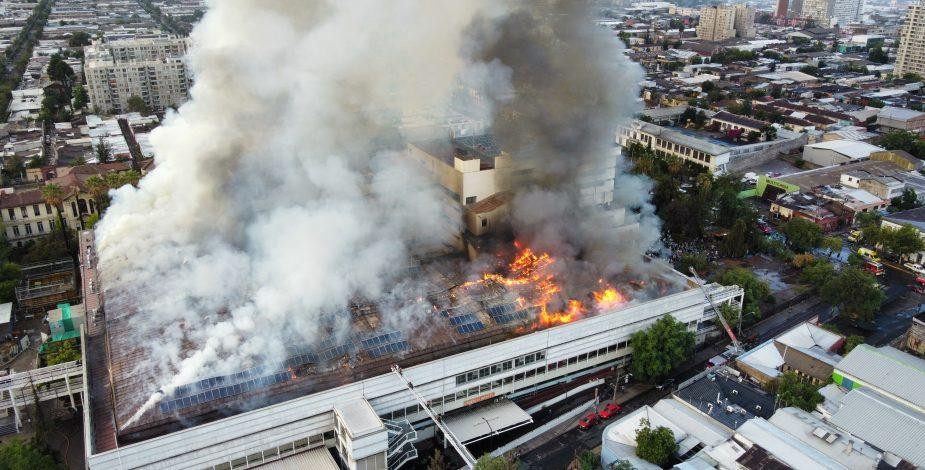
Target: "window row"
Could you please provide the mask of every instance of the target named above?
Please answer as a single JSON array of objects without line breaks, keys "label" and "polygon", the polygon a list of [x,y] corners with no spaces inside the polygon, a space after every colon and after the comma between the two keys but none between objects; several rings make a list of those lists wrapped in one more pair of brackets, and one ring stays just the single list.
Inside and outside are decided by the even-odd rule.
[{"label": "window row", "polygon": [[545,351],[539,351],[534,353],[529,354],[507,361],[498,363],[465,373],[456,376],[456,385],[461,385],[495,375],[536,362],[544,360],[546,356]]},{"label": "window row", "polygon": [[333,430],[321,434],[317,434],[275,447],[261,451],[255,452],[247,456],[238,458],[231,461],[206,468],[212,470],[225,470],[251,468],[259,465],[263,463],[279,459],[297,451],[334,439],[335,435]]},{"label": "window row", "polygon": [[[42,205],[38,204],[31,205],[32,213],[34,217],[38,217],[42,215],[41,210]],[[22,218],[29,218],[29,212],[28,210],[30,206],[20,206],[20,214]],[[8,208],[7,210],[8,220],[16,220],[17,216],[14,208]],[[45,209],[45,215],[52,215],[52,211],[49,204],[43,204]]]},{"label": "window row", "polygon": [[[427,403],[432,407],[443,406],[468,398],[477,397],[494,390],[498,390],[511,384],[524,381],[537,376],[541,376],[559,369],[583,363],[609,353],[613,353],[629,346],[628,340],[612,345],[555,362],[501,378],[431,400]],[[414,415],[423,410],[419,404],[414,405],[382,415],[382,419],[403,419]],[[630,355],[623,356],[628,359]]]},{"label": "window row", "polygon": [[[35,223],[35,231],[33,231],[32,224],[28,223],[21,226],[15,224],[11,226],[13,237],[28,236],[35,234],[43,234],[47,232],[43,221],[39,221]],[[53,231],[55,228],[55,220],[48,220],[48,231]],[[19,228],[22,227],[22,230]]]}]

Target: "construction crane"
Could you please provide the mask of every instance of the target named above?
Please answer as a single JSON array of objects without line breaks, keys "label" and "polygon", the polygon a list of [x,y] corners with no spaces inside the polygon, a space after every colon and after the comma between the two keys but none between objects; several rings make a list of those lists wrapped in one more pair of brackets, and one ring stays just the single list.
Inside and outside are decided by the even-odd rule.
[{"label": "construction crane", "polygon": [[741,354],[744,351],[739,341],[735,335],[721,312],[713,302],[712,298],[705,288],[706,282],[701,278],[693,267],[690,267],[690,271],[694,277],[694,282],[698,285],[716,314],[730,339],[733,345],[735,355]]},{"label": "construction crane", "polygon": [[469,469],[473,468],[477,461],[461,441],[445,426],[439,416],[435,414],[426,401],[414,388],[413,384],[404,376],[400,367],[396,363],[391,369],[394,374],[399,377],[426,413],[443,433],[447,440],[456,450],[465,463],[465,467]]}]

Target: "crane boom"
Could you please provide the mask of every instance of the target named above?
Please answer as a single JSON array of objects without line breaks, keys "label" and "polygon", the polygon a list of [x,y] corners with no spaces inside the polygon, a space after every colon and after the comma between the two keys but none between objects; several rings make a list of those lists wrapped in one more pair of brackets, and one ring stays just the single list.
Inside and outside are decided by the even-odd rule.
[{"label": "crane boom", "polygon": [[469,469],[474,467],[476,460],[461,441],[444,425],[442,421],[431,409],[427,402],[414,388],[413,384],[403,375],[400,367],[396,363],[391,369],[393,373],[401,379],[403,383],[419,403],[425,412],[432,420],[435,424],[444,434],[449,443],[454,447]]},{"label": "crane boom", "polygon": [[713,302],[711,297],[705,287],[705,280],[701,279],[696,271],[692,266],[689,271],[693,274],[695,283],[699,286],[709,303],[716,313],[724,329],[732,342],[736,354],[743,352],[742,346],[726,320],[722,314]]}]

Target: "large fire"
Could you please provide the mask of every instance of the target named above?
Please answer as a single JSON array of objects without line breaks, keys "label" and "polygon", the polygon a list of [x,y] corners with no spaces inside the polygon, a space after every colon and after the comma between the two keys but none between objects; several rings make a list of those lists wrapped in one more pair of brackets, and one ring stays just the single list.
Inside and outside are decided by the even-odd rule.
[{"label": "large fire", "polygon": [[[538,322],[533,327],[546,327],[569,323],[585,316],[588,312],[588,308],[582,300],[568,299],[563,309],[551,311],[551,305],[555,305],[557,295],[563,291],[556,279],[553,267],[556,261],[549,253],[538,253],[528,247],[522,246],[519,242],[515,242],[515,246],[519,251],[507,267],[507,274],[493,273],[484,273],[480,279],[464,283],[463,288],[488,282],[494,282],[512,289],[518,293],[517,303],[521,307],[534,306],[539,309]],[[600,280],[601,290],[592,292],[595,310],[604,310],[612,308],[626,301],[625,297],[615,288]]]}]

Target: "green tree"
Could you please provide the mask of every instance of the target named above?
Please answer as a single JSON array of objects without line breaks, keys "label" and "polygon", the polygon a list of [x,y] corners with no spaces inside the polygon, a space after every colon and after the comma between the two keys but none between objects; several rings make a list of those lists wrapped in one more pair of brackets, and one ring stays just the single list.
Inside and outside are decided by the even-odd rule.
[{"label": "green tree", "polygon": [[99,212],[101,212],[104,207],[108,205],[107,194],[110,189],[105,179],[98,175],[92,175],[86,179],[84,183],[91,195],[94,199]]},{"label": "green tree", "polygon": [[68,41],[68,46],[73,48],[87,46],[91,44],[91,38],[89,34],[82,31],[78,31],[71,36]]},{"label": "green tree", "polygon": [[905,130],[896,130],[888,132],[882,136],[878,142],[879,146],[883,147],[889,150],[903,150],[919,158],[925,158],[925,142],[920,141],[916,134]]},{"label": "green tree", "polygon": [[864,343],[865,339],[863,336],[857,335],[851,335],[846,338],[843,354],[846,355],[857,346]]},{"label": "green tree", "polygon": [[801,274],[801,281],[806,283],[817,290],[821,289],[830,280],[836,275],[835,269],[830,262],[820,259],[815,260],[804,268]]},{"label": "green tree", "polygon": [[60,54],[53,54],[50,59],[47,70],[48,76],[53,80],[62,82],[69,86],[73,80],[75,75],[73,69],[65,62]]},{"label": "green tree", "polygon": [[112,147],[110,143],[105,139],[103,137],[99,137],[95,146],[94,147],[96,158],[99,163],[106,163],[112,160]]},{"label": "green tree", "polygon": [[863,212],[856,215],[855,219],[855,223],[861,228],[872,226],[879,226],[882,219],[882,215],[876,212]]},{"label": "green tree", "polygon": [[427,470],[446,470],[447,468],[446,462],[442,452],[441,452],[439,448],[435,448],[434,453],[428,462],[427,466]]},{"label": "green tree", "polygon": [[662,426],[652,428],[648,419],[643,419],[636,433],[636,455],[645,460],[662,467],[666,467],[671,460],[675,457],[679,448],[673,433],[669,428]]},{"label": "green tree", "polygon": [[0,303],[15,302],[15,289],[19,284],[21,280],[21,270],[19,265],[9,262],[4,262],[0,268]]},{"label": "green tree", "polygon": [[136,95],[133,95],[128,98],[127,103],[127,107],[129,112],[137,112],[145,116],[151,114],[150,110],[146,102],[140,97]]},{"label": "green tree", "polygon": [[762,281],[755,276],[752,271],[744,268],[732,268],[725,271],[714,280],[724,286],[736,285],[744,289],[743,310],[745,314],[753,314],[756,318],[760,318],[760,304],[768,300],[770,296],[770,290],[767,284]]},{"label": "green tree", "polygon": [[730,327],[734,329],[740,326],[738,325],[744,322],[744,319],[742,318],[741,311],[738,307],[728,303],[724,303],[719,306],[719,313]]},{"label": "green tree", "polygon": [[870,49],[868,53],[868,61],[884,64],[889,61],[889,57],[887,53],[883,51],[882,47],[878,45]]},{"label": "green tree", "polygon": [[636,470],[632,463],[627,460],[619,460],[614,462],[610,465],[608,470]]},{"label": "green tree", "polygon": [[713,82],[708,80],[709,81],[706,81],[701,84],[701,88],[702,92],[707,93],[708,93],[716,88],[716,86]]},{"label": "green tree", "polygon": [[841,238],[837,237],[825,237],[821,242],[820,247],[828,250],[829,254],[841,251],[843,246],[843,242]]},{"label": "green tree", "polygon": [[838,306],[840,310],[854,320],[864,322],[873,320],[885,299],[885,295],[872,275],[856,267],[847,267],[840,273],[829,280],[820,291],[820,296],[824,302]]},{"label": "green tree", "polygon": [[42,448],[35,440],[26,441],[14,438],[0,447],[0,469],[19,470],[25,470],[46,469],[51,470],[64,469],[64,466],[55,461],[54,457],[45,452]]},{"label": "green tree", "polygon": [[55,208],[57,212],[58,220],[57,225],[62,238],[67,246],[69,242],[67,239],[66,228],[63,219],[64,210],[63,209],[63,202],[66,194],[63,188],[57,184],[53,183],[48,183],[42,189],[42,197],[45,203]]},{"label": "green tree", "polygon": [[683,253],[678,262],[678,270],[685,274],[689,273],[691,268],[697,271],[701,275],[705,275],[705,274],[709,268],[709,262],[706,256],[702,253]]},{"label": "green tree", "polygon": [[88,95],[85,88],[81,84],[77,84],[72,90],[73,96],[73,105],[74,109],[84,109],[89,101]]},{"label": "green tree", "polygon": [[906,187],[900,195],[892,199],[890,208],[899,211],[907,210],[917,208],[923,205],[922,201],[913,188]]},{"label": "green tree", "polygon": [[809,412],[813,411],[817,405],[823,401],[822,395],[818,392],[818,388],[802,381],[794,372],[785,372],[780,378],[776,379],[776,388],[777,402],[780,407],[797,407]]},{"label": "green tree", "polygon": [[633,349],[633,355],[632,368],[634,376],[643,380],[651,380],[663,378],[670,374],[672,370],[689,357],[695,343],[695,335],[687,329],[686,325],[677,321],[670,315],[660,319],[645,330],[636,332],[631,338],[631,345]]},{"label": "green tree", "polygon": [[733,226],[731,231],[724,238],[720,246],[721,253],[724,257],[735,258],[739,258],[745,256],[749,251],[748,234],[749,229],[746,225],[744,219],[739,219]]},{"label": "green tree", "polygon": [[600,460],[598,456],[589,450],[586,450],[578,454],[577,459],[577,466],[579,470],[597,470],[600,466]]},{"label": "green tree", "polygon": [[807,252],[819,246],[823,238],[821,229],[815,224],[808,220],[794,217],[792,218],[781,227],[781,232],[786,236],[789,246],[797,252]]},{"label": "green tree", "polygon": [[75,346],[76,340],[67,340],[50,343],[45,353],[45,357],[44,358],[46,366],[50,366],[78,360],[81,359],[81,354],[79,348]]},{"label": "green tree", "polygon": [[880,241],[886,251],[902,257],[925,250],[925,241],[923,241],[918,230],[910,225],[904,225],[898,229],[893,229],[885,228],[881,229]]},{"label": "green tree", "polygon": [[520,465],[518,461],[514,461],[504,456],[493,457],[489,454],[485,454],[479,458],[473,468],[473,470],[517,470]]}]

